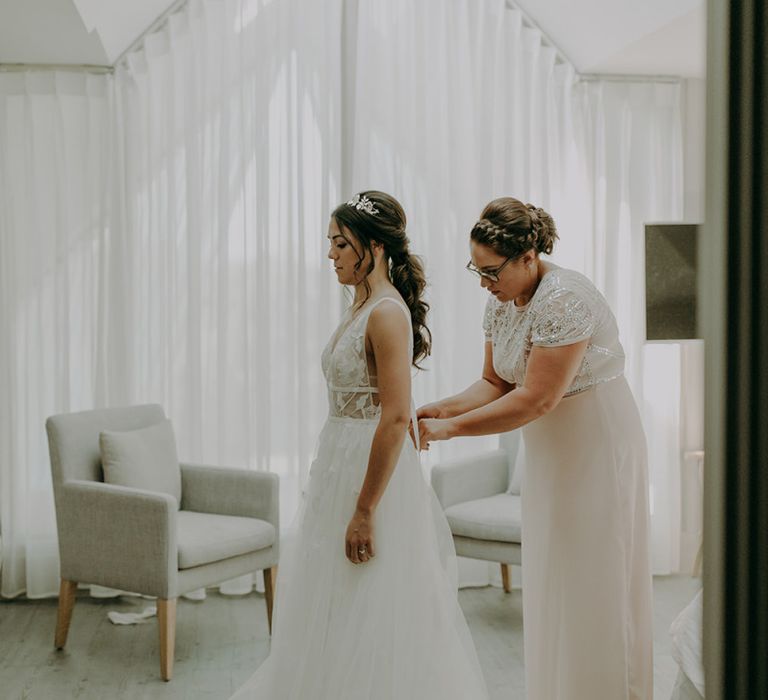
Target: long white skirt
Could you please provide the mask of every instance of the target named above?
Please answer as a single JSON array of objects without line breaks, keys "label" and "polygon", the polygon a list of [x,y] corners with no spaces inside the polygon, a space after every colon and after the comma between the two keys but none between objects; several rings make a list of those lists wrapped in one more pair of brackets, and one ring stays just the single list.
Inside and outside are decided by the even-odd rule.
[{"label": "long white skirt", "polygon": [[457,601],[456,561],[450,530],[435,495],[425,479],[413,444],[407,438],[397,465],[374,516],[375,559],[355,566],[345,558],[345,534],[367,469],[369,453],[377,421],[329,418],[321,433],[317,452],[296,520],[282,540],[270,656],[235,695],[233,699],[298,700],[485,700],[488,696],[471,636]]},{"label": "long white skirt", "polygon": [[522,484],[523,596],[527,700],[650,700],[652,696],[652,598],[649,544],[649,513],[646,441],[636,403],[623,376],[562,400],[556,409],[524,428],[527,462]]}]

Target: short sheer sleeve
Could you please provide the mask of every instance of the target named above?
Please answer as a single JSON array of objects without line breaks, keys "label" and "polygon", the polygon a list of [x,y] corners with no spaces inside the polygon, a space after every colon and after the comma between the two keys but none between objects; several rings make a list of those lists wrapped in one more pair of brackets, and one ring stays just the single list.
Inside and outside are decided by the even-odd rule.
[{"label": "short sheer sleeve", "polygon": [[489,297],[486,304],[483,319],[483,325],[482,323],[485,339],[488,341],[492,340],[493,331],[494,305],[495,300],[493,297]]},{"label": "short sheer sleeve", "polygon": [[531,338],[532,344],[537,346],[554,347],[572,344],[591,338],[595,332],[596,322],[595,315],[587,300],[574,290],[564,286],[556,286],[547,292],[543,299],[537,301],[532,327]]}]

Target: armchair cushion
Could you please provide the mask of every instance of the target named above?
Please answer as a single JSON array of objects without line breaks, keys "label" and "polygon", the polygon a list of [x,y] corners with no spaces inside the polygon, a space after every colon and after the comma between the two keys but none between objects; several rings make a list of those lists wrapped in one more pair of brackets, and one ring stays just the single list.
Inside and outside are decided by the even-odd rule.
[{"label": "armchair cushion", "polygon": [[103,431],[98,435],[105,483],[168,494],[175,498],[178,506],[181,501],[181,474],[171,422],[166,419],[156,424],[140,429],[128,431]]},{"label": "armchair cushion", "polygon": [[263,520],[253,518],[212,514],[181,510],[177,516],[178,567],[183,570],[267,548],[273,545],[276,539],[276,531],[273,525]]},{"label": "armchair cushion", "polygon": [[502,493],[488,497],[454,504],[444,510],[453,534],[476,539],[521,544],[521,497],[506,493]]},{"label": "armchair cushion", "polygon": [[182,509],[188,511],[255,518],[267,521],[277,528],[279,527],[279,477],[273,473],[231,468],[181,463],[182,485]]},{"label": "armchair cushion", "polygon": [[508,452],[502,448],[493,451],[440,464],[434,466],[431,473],[432,486],[444,510],[455,504],[476,500],[504,493],[509,485],[509,475]]}]

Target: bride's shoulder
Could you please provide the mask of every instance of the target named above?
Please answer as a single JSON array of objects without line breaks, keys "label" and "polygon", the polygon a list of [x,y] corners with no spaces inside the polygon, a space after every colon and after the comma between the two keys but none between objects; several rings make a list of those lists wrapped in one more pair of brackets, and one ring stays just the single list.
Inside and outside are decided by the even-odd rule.
[{"label": "bride's shoulder", "polygon": [[410,315],[403,299],[388,295],[380,298],[373,302],[369,313],[368,324],[368,332],[381,333],[390,333],[399,334],[406,328],[410,334]]},{"label": "bride's shoulder", "polygon": [[370,316],[371,319],[377,318],[381,319],[396,318],[400,318],[404,317],[410,320],[410,312],[404,300],[400,296],[386,295],[377,299],[371,303]]}]

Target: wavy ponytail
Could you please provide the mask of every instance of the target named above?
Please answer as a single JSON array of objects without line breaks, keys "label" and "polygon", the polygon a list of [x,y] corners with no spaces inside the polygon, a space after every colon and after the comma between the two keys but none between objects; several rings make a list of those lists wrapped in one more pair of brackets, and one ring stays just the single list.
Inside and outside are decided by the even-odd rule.
[{"label": "wavy ponytail", "polygon": [[[427,283],[421,259],[409,252],[409,242],[406,232],[406,217],[403,208],[395,198],[383,192],[369,190],[361,192],[350,202],[339,205],[332,214],[340,228],[345,225],[356,237],[373,258],[372,241],[380,242],[389,261],[390,279],[410,310],[413,336],[413,365],[420,369],[418,362],[428,356],[431,350],[431,333],[425,322],[429,306],[422,297]],[[364,262],[364,252],[359,256],[358,267]],[[371,273],[373,266],[372,261],[366,275]],[[368,293],[370,289],[365,281]]]},{"label": "wavy ponytail", "polygon": [[420,258],[410,253],[406,251],[391,259],[390,276],[392,283],[403,298],[410,311],[413,336],[413,365],[419,367],[418,362],[428,356],[431,350],[431,333],[426,325],[426,321],[429,305],[422,297],[426,284],[426,279],[423,266]]}]

